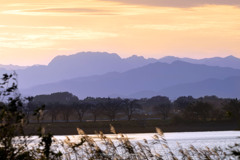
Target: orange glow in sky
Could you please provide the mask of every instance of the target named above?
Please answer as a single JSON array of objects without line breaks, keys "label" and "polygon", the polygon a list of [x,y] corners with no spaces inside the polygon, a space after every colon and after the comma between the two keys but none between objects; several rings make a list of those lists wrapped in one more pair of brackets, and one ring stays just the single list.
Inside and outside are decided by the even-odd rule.
[{"label": "orange glow in sky", "polygon": [[[182,4],[154,4],[153,0],[146,1],[142,0],[137,1],[133,0],[131,4],[124,0],[50,0],[20,0],[2,1],[0,8],[0,64],[16,64],[21,65],[44,64],[48,64],[51,59],[58,55],[69,55],[77,52],[86,51],[104,51],[112,53],[117,53],[122,57],[127,57],[134,54],[146,57],[153,57],[158,58],[169,55],[181,57],[187,57],[198,58],[219,56],[222,57],[232,55],[240,57],[240,4],[234,4],[234,0],[226,1],[226,3],[194,4],[184,6],[187,0],[182,0]],[[219,0],[219,2],[224,2],[224,0]],[[155,0],[160,2],[161,0]]]}]

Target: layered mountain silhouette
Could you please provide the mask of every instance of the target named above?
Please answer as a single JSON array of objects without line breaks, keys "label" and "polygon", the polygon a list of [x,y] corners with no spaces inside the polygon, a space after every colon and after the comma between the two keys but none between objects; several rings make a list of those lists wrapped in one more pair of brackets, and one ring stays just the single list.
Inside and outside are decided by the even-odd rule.
[{"label": "layered mountain silhouette", "polygon": [[[55,83],[37,86],[23,91],[24,93],[31,94],[44,94],[48,93],[68,91],[76,95],[81,98],[89,96],[100,97],[104,96],[121,95],[119,96],[126,95],[124,96],[130,95],[133,93],[144,91],[151,91],[163,94],[161,95],[170,94],[167,92],[158,92],[161,91],[165,91],[164,89],[168,87],[172,90],[175,90],[169,87],[175,86],[178,87],[177,85],[196,82],[203,81],[207,79],[224,79],[229,77],[238,76],[240,75],[240,70],[230,68],[216,67],[209,66],[189,63],[180,61],[176,61],[170,64],[158,62],[154,63],[135,69],[130,70],[122,73],[114,72],[108,73],[103,75],[99,75],[93,76],[76,78]],[[208,94],[212,95],[213,93],[209,92]],[[139,98],[145,95],[140,95]],[[188,93],[191,95],[192,91]],[[205,85],[208,87],[208,84]],[[176,96],[174,95],[169,97]]]},{"label": "layered mountain silhouette", "polygon": [[[215,95],[225,97],[239,97],[240,90],[238,86],[240,83],[237,79],[240,75],[240,59],[230,56],[223,58],[218,57],[196,60],[196,59],[172,57],[164,57],[160,59],[145,59],[144,57],[134,56],[127,58],[122,58],[115,54],[111,54],[104,52],[82,52],[68,56],[57,56],[47,65],[37,65],[25,68],[17,68],[15,69],[18,74],[19,84],[22,93],[26,95],[48,94],[53,92],[68,91],[82,98],[89,96],[98,97],[108,96],[117,97],[117,96],[138,98],[149,97],[157,95],[165,95],[173,98],[184,95],[200,96],[205,95]],[[9,69],[0,66],[0,73],[9,72]]]},{"label": "layered mountain silhouette", "polygon": [[213,95],[217,95],[218,97],[229,98],[240,98],[239,91],[240,93],[240,76],[236,77],[231,77],[224,79],[217,79],[213,78],[193,83],[188,83],[176,85],[169,87],[167,87],[158,91],[142,91],[131,94],[126,97],[136,98],[140,98],[144,97],[149,98],[158,95],[164,95],[170,97],[171,99],[175,99],[181,96],[188,96],[190,95],[194,97],[200,97],[208,95],[210,96]]},{"label": "layered mountain silhouette", "polygon": [[99,75],[114,71],[119,72],[127,71],[128,70],[146,65],[150,63],[158,61],[154,59],[146,59],[142,57],[134,56],[124,59],[123,59],[116,54],[111,54],[103,52],[83,52],[68,56],[58,56],[53,59],[47,66],[41,65],[37,65],[29,67],[25,69],[20,69],[15,71],[18,73],[19,77],[20,88],[26,88],[37,85],[42,84],[54,82],[80,77],[95,75]]},{"label": "layered mountain silhouette", "polygon": [[223,58],[219,57],[208,58],[200,59],[182,58],[180,58],[172,56],[166,56],[168,57],[164,57],[158,60],[161,62],[170,63],[171,63],[177,60],[178,60],[195,64],[203,64],[211,66],[228,67],[238,69],[240,69],[240,59],[237,58],[233,56],[228,56]]},{"label": "layered mountain silhouette", "polygon": [[230,77],[223,79],[209,79],[202,81],[194,83],[183,84],[169,87],[162,90],[158,92],[158,94],[162,94],[174,98],[181,96],[186,96],[191,95],[194,97],[199,97],[207,95],[217,95],[218,97],[231,98],[240,98],[240,76],[236,76],[238,77]]}]

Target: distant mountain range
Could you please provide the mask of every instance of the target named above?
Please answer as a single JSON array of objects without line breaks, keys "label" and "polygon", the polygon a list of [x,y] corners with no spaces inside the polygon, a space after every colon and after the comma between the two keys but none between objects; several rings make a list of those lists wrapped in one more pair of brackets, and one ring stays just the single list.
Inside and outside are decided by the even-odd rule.
[{"label": "distant mountain range", "polygon": [[186,96],[191,95],[194,97],[198,97],[208,95],[217,95],[218,97],[231,98],[240,98],[240,76],[236,76],[238,77],[230,77],[223,79],[209,79],[202,81],[193,83],[183,84],[178,85],[169,87],[161,90],[158,94],[162,94],[174,98],[181,96]]},{"label": "distant mountain range", "polygon": [[150,63],[158,61],[154,59],[146,59],[142,57],[133,56],[125,59],[120,58],[117,54],[112,54],[101,52],[83,52],[74,55],[66,56],[58,56],[53,59],[47,66],[42,65],[32,66],[25,69],[20,69],[16,71],[19,75],[20,88],[26,88],[41,84],[49,83],[80,77],[90,76],[95,75],[99,75],[107,73],[116,71],[117,72],[121,72],[146,65]]},{"label": "distant mountain range", "polygon": [[[230,56],[223,58],[216,57],[197,60],[188,58],[166,57],[159,59],[145,59],[144,57],[134,56],[127,58],[122,58],[115,54],[111,54],[104,52],[83,52],[68,56],[56,56],[47,66],[41,65],[15,69],[19,76],[19,86],[22,93],[26,95],[48,94],[53,92],[66,91],[71,92],[81,98],[89,96],[98,97],[108,96],[117,97],[115,96],[140,98],[158,95],[165,95],[174,98],[184,95],[200,96],[207,95],[216,95],[222,97],[240,97],[240,77],[240,59]],[[0,66],[0,73],[9,72],[8,69]]]},{"label": "distant mountain range", "polygon": [[199,97],[209,95],[209,96],[213,95],[217,95],[218,97],[229,98],[240,98],[239,94],[240,90],[240,76],[236,76],[238,77],[229,77],[225,79],[216,79],[214,78],[205,80],[198,82],[181,84],[172,86],[171,87],[167,87],[158,91],[149,91],[151,90],[142,91],[131,94],[125,97],[137,98],[141,98],[144,97],[149,98],[158,95],[164,95],[170,97],[171,99],[175,99],[181,96],[188,96],[190,95],[194,97]]},{"label": "distant mountain range", "polygon": [[0,63],[0,69],[9,70],[14,70],[25,69],[29,66],[25,66],[11,65],[1,65]]},{"label": "distant mountain range", "polygon": [[171,63],[177,60],[178,60],[195,64],[203,64],[211,66],[228,67],[238,69],[240,69],[240,59],[233,56],[228,56],[224,58],[218,57],[208,58],[200,59],[182,58],[175,57],[171,56],[166,56],[168,57],[164,57],[158,60],[161,62],[170,63]]}]

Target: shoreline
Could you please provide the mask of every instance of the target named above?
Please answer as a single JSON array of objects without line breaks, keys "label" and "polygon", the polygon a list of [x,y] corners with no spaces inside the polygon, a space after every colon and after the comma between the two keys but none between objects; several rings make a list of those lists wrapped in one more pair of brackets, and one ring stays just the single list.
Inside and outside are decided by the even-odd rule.
[{"label": "shoreline", "polygon": [[54,135],[78,135],[77,128],[81,129],[87,134],[94,134],[100,131],[106,134],[110,134],[110,124],[114,127],[117,133],[124,133],[122,134],[133,133],[135,134],[140,133],[156,133],[156,127],[161,129],[164,133],[169,132],[169,133],[178,132],[191,132],[214,131],[235,131],[239,130],[239,125],[232,121],[217,121],[211,122],[213,121],[207,122],[182,122],[180,123],[155,120],[150,120],[146,121],[112,121],[114,122],[109,121],[87,122],[69,122],[47,123],[32,123],[28,124],[25,130],[27,134],[37,134],[37,131],[39,128],[41,126],[45,128],[46,133],[50,133]]}]

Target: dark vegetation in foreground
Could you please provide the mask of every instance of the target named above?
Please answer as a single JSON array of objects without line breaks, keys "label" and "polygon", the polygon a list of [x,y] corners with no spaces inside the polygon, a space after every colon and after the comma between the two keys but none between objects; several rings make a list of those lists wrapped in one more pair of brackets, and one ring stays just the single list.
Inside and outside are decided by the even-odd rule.
[{"label": "dark vegetation in foreground", "polygon": [[[109,138],[101,132],[96,133],[98,140],[85,134],[81,129],[77,129],[79,137],[73,141],[67,137],[63,142],[54,138],[51,133],[46,131],[43,125],[44,110],[44,106],[37,108],[32,112],[26,112],[26,108],[32,105],[32,98],[28,98],[22,99],[18,93],[15,75],[9,75],[5,74],[0,85],[0,96],[1,100],[0,107],[0,159],[17,160],[38,160],[61,159],[123,159],[171,159],[175,160],[180,159],[235,159],[240,158],[239,144],[225,149],[216,146],[216,148],[195,148],[193,145],[188,148],[183,148],[179,145],[177,152],[170,149],[162,131],[157,128],[157,132],[152,141],[143,140],[143,142],[132,142],[127,137],[122,134],[117,134],[114,128],[111,126],[110,131],[116,135],[115,139]],[[24,128],[28,126],[31,121],[30,116],[33,120],[35,118],[39,125],[38,131],[38,139],[33,139],[32,134],[26,133]],[[124,101],[119,99],[108,99],[103,104],[107,103],[109,107],[111,106],[115,106],[115,101]],[[227,118],[231,118],[233,120],[239,120],[233,116],[237,113],[227,111]],[[235,103],[239,104],[238,100],[230,100],[230,102],[226,105],[227,107],[236,105]],[[204,117],[193,118],[197,121],[208,121],[209,117],[204,116]],[[112,121],[116,120],[114,116],[109,116],[110,120]],[[162,119],[167,122],[171,116]]]}]

